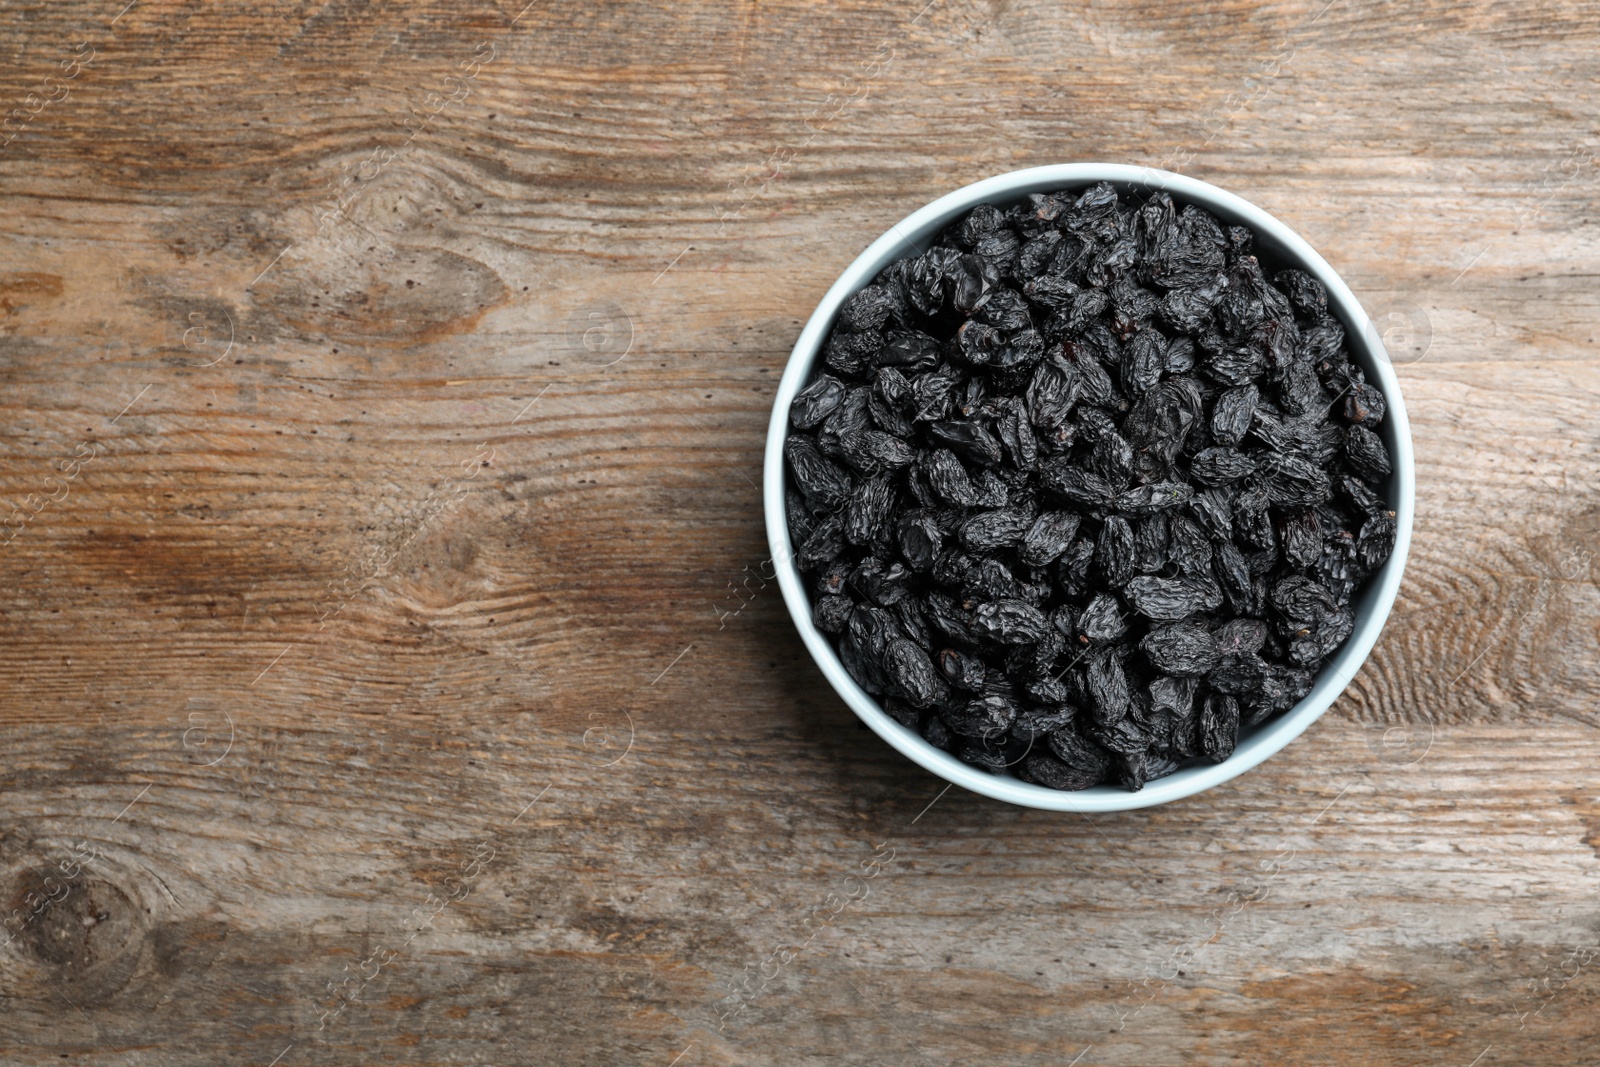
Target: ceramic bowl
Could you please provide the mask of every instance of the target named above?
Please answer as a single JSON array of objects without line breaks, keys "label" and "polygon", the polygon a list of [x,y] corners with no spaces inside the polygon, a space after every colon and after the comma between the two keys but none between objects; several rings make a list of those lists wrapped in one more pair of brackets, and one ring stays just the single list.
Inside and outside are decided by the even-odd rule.
[{"label": "ceramic bowl", "polygon": [[[1406,413],[1391,362],[1370,319],[1342,279],[1310,245],[1284,223],[1237,195],[1190,177],[1139,166],[1087,163],[1046,166],[1012,172],[974,183],[933,201],[894,225],[855,259],[826,293],[798,337],[777,391],[765,452],[763,497],[770,545],[781,593],[804,643],[833,689],[874,732],[903,754],[945,780],[985,796],[1023,806],[1060,811],[1105,812],[1150,806],[1188,797],[1239,776],[1281,750],[1330,707],[1368,656],[1389,614],[1399,586],[1411,538],[1414,498],[1414,460]],[[925,251],[947,225],[981,202],[1007,207],[1031,194],[1082,188],[1103,181],[1135,194],[1165,190],[1177,203],[1203,206],[1225,224],[1243,225],[1255,233],[1257,253],[1271,270],[1298,267],[1325,285],[1331,311],[1344,326],[1351,356],[1386,396],[1388,412],[1379,432],[1391,456],[1393,472],[1385,489],[1387,502],[1396,514],[1397,532],[1393,555],[1356,596],[1354,632],[1320,672],[1310,693],[1291,709],[1242,734],[1233,756],[1221,763],[1187,766],[1132,793],[1112,784],[1071,792],[1059,791],[967,765],[890,718],[847,673],[829,639],[814,626],[810,600],[794,559],[785,510],[786,470],[782,452],[792,400],[810,377],[842,303],[893,261]]]}]

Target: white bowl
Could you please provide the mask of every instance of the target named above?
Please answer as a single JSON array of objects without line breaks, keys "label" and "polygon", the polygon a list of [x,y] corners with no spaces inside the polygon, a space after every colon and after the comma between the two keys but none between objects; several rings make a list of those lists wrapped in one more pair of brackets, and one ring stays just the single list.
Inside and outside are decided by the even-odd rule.
[{"label": "white bowl", "polygon": [[[832,285],[801,332],[778,388],[768,433],[764,467],[764,501],[770,548],[783,598],[806,645],[832,687],[873,731],[922,767],[973,792],[1023,806],[1060,811],[1103,812],[1140,808],[1188,797],[1236,777],[1278,752],[1327,710],[1365,661],[1389,613],[1399,587],[1411,537],[1414,501],[1414,459],[1405,409],[1390,360],[1370,319],[1340,277],[1308,243],[1280,221],[1240,197],[1194,178],[1139,166],[1087,163],[1045,166],[1003,174],[961,188],[912,213],[869,246]],[[1123,190],[1166,191],[1178,202],[1200,205],[1225,223],[1243,225],[1255,233],[1257,250],[1279,267],[1298,267],[1325,285],[1331,310],[1344,326],[1349,353],[1386,397],[1388,412],[1379,430],[1394,466],[1385,495],[1397,518],[1394,554],[1356,596],[1354,633],[1319,672],[1312,691],[1292,709],[1243,734],[1233,755],[1222,763],[1187,767],[1132,792],[1111,784],[1069,793],[987,772],[962,762],[889,717],[847,673],[830,642],[814,625],[811,605],[794,558],[785,509],[785,465],[782,452],[792,401],[811,375],[842,303],[894,261],[925,250],[945,227],[981,202],[1007,206],[1032,194],[1084,187],[1104,181]]]}]

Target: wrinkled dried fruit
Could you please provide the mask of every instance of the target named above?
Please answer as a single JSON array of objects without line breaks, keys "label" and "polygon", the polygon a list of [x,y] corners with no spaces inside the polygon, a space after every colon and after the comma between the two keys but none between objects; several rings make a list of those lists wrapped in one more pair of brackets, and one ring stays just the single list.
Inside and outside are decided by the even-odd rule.
[{"label": "wrinkled dried fruit", "polygon": [[1012,736],[1026,742],[1037,742],[1066,727],[1072,722],[1076,714],[1075,709],[1069,706],[1040,707],[1024,707],[1010,729]]},{"label": "wrinkled dried fruit", "polygon": [[918,709],[927,707],[943,696],[947,687],[935,670],[927,654],[911,640],[901,638],[890,642],[884,653],[884,661],[887,673],[906,701]]},{"label": "wrinkled dried fruit", "polygon": [[1360,382],[1353,385],[1344,399],[1343,411],[1346,419],[1351,422],[1372,429],[1380,425],[1386,413],[1386,402],[1381,391],[1368,383]]},{"label": "wrinkled dried fruit", "polygon": [[1246,455],[1232,448],[1213,447],[1204,450],[1195,456],[1191,464],[1191,473],[1199,481],[1211,486],[1222,485],[1240,480],[1253,473],[1256,468],[1255,462]]},{"label": "wrinkled dried fruit", "polygon": [[1120,656],[1116,650],[1106,650],[1093,655],[1089,661],[1086,675],[1092,710],[1098,722],[1103,725],[1121,720],[1127,713],[1130,699],[1128,684]]},{"label": "wrinkled dried fruit", "polygon": [[842,633],[848,624],[856,604],[847,596],[822,596],[817,599],[814,608],[814,622],[820,630],[833,634]]},{"label": "wrinkled dried fruit", "polygon": [[1080,524],[1080,517],[1072,512],[1050,511],[1042,514],[1035,520],[1024,535],[1018,549],[1018,560],[1029,567],[1045,567],[1066,552]]},{"label": "wrinkled dried fruit", "polygon": [[1096,559],[1101,576],[1109,586],[1120,588],[1127,583],[1132,576],[1135,545],[1133,531],[1127,520],[1116,514],[1105,518],[1096,548]]},{"label": "wrinkled dried fruit", "polygon": [[1082,642],[1101,644],[1115,641],[1129,631],[1128,622],[1125,611],[1115,595],[1102,593],[1096,595],[1084,610],[1078,621],[1078,628]]},{"label": "wrinkled dried fruit", "polygon": [[1222,600],[1221,590],[1214,583],[1192,578],[1162,578],[1150,576],[1141,576],[1129,582],[1124,593],[1136,612],[1152,620],[1175,621],[1220,607]]},{"label": "wrinkled dried fruit", "polygon": [[990,511],[980,512],[967,519],[959,528],[959,534],[962,545],[967,551],[975,553],[990,553],[1016,545],[1031,528],[1033,520],[1032,511],[1016,508],[1003,508]]},{"label": "wrinkled dried fruit", "polygon": [[1125,491],[1117,496],[1115,503],[1117,509],[1128,514],[1143,515],[1174,508],[1186,503],[1192,498],[1194,491],[1191,486],[1173,482],[1161,482],[1141,486]]},{"label": "wrinkled dried fruit", "polygon": [[1196,622],[1183,622],[1153,629],[1140,641],[1139,646],[1155,669],[1166,674],[1183,676],[1204,675],[1215,667],[1220,657],[1216,643],[1204,626]]},{"label": "wrinkled dried fruit", "polygon": [[1041,785],[1060,790],[1080,790],[1098,784],[1102,779],[1102,773],[1092,770],[1080,770],[1041,752],[1027,757],[1021,777]]},{"label": "wrinkled dried fruit", "polygon": [[804,431],[814,429],[843,402],[846,389],[838,379],[823,373],[797,395],[791,410],[791,422],[796,429]]},{"label": "wrinkled dried fruit", "polygon": [[967,737],[999,737],[1009,729],[1020,713],[1016,701],[1002,694],[990,694],[959,703],[941,713],[952,733]]},{"label": "wrinkled dried fruit", "polygon": [[974,625],[981,634],[1002,645],[1033,644],[1042,639],[1048,626],[1048,619],[1038,608],[1020,599],[1005,598],[978,605],[973,614]]},{"label": "wrinkled dried fruit", "polygon": [[1205,756],[1213,762],[1220,763],[1226,760],[1233,752],[1237,742],[1240,712],[1237,697],[1217,692],[1207,695],[1203,703],[1200,718],[1200,745]]},{"label": "wrinkled dried fruit", "polygon": [[1391,473],[1391,464],[1386,448],[1376,434],[1361,424],[1349,426],[1346,432],[1345,445],[1346,455],[1351,467],[1368,482],[1379,482]]}]

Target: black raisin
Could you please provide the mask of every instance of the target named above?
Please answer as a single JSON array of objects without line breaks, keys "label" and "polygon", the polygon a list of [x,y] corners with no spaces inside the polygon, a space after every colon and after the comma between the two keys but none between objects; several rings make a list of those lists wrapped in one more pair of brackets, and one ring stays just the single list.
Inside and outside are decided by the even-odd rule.
[{"label": "black raisin", "polygon": [[918,708],[926,708],[944,695],[946,685],[935,670],[926,652],[910,640],[902,638],[890,642],[884,654],[884,670],[910,704]]},{"label": "black raisin", "polygon": [[1256,464],[1248,456],[1232,448],[1218,446],[1206,449],[1197,454],[1191,462],[1191,472],[1196,479],[1210,486],[1222,485],[1242,479],[1255,472]]},{"label": "black raisin", "polygon": [[1187,503],[1195,493],[1191,486],[1175,482],[1159,482],[1132,488],[1118,495],[1115,502],[1117,509],[1126,513],[1143,515],[1174,508]]},{"label": "black raisin", "polygon": [[842,382],[828,374],[821,374],[795,397],[791,410],[791,422],[795,428],[804,431],[812,430],[837,408],[844,398],[846,389]]},{"label": "black raisin", "polygon": [[987,465],[999,463],[1002,458],[1002,447],[996,436],[979,422],[945,421],[930,424],[930,432],[935,442],[976,463]]},{"label": "black raisin", "polygon": [[848,624],[854,609],[854,602],[847,596],[825,596],[817,599],[813,613],[815,625],[824,632],[834,634],[842,633]]},{"label": "black raisin", "polygon": [[1080,523],[1080,517],[1074,513],[1059,511],[1046,511],[1036,518],[1023,536],[1018,547],[1018,559],[1029,567],[1045,567],[1063,555],[1072,542]]},{"label": "black raisin", "polygon": [[952,732],[963,737],[998,737],[1006,732],[1018,717],[1019,708],[1015,700],[1000,694],[990,694],[969,700],[943,712],[942,716]]},{"label": "black raisin", "polygon": [[1118,514],[1107,517],[1101,529],[1096,548],[1096,561],[1099,572],[1108,585],[1119,588],[1128,582],[1133,572],[1134,536],[1129,522]]},{"label": "black raisin", "polygon": [[1103,779],[1101,774],[1079,770],[1044,753],[1036,753],[1027,757],[1024,765],[1029,778],[1036,783],[1055,789],[1069,791],[1081,790],[1097,784]]},{"label": "black raisin", "polygon": [[1126,613],[1118,598],[1114,594],[1100,593],[1092,599],[1078,620],[1078,629],[1081,640],[1086,643],[1103,644],[1115,641],[1124,635],[1128,630]]},{"label": "black raisin", "polygon": [[1067,727],[1075,718],[1075,709],[1067,706],[1048,707],[1044,706],[1023,707],[1011,729],[1012,735],[1024,741],[1041,741],[1053,733]]},{"label": "black raisin", "polygon": [[908,512],[901,516],[898,525],[898,536],[902,556],[913,571],[923,573],[930,571],[939,557],[946,533],[936,516],[928,512]]},{"label": "black raisin", "polygon": [[1048,619],[1040,609],[1020,599],[1004,598],[977,605],[972,614],[973,624],[978,631],[998,643],[1010,645],[1035,643],[1043,637],[1048,626]]},{"label": "black raisin", "polygon": [[813,509],[832,510],[841,507],[849,497],[852,485],[849,475],[821,454],[812,439],[801,436],[792,436],[784,443],[785,456],[796,485]]},{"label": "black raisin", "polygon": [[1214,406],[1211,421],[1211,437],[1219,446],[1232,447],[1238,445],[1249,430],[1255,415],[1259,394],[1258,388],[1253,384],[1246,384],[1226,390],[1218,396]]},{"label": "black raisin", "polygon": [[1280,537],[1285,560],[1294,567],[1304,569],[1313,566],[1321,556],[1323,539],[1319,514],[1315,509],[1307,509],[1286,515],[1281,524]]},{"label": "black raisin", "polygon": [[1016,545],[1032,526],[1034,517],[1031,511],[1015,508],[1002,508],[974,514],[961,525],[958,532],[963,547],[974,553],[988,553]]},{"label": "black raisin", "polygon": [[1240,716],[1239,704],[1234,696],[1218,692],[1208,694],[1203,701],[1200,716],[1200,743],[1203,754],[1214,763],[1224,762],[1234,751],[1237,741]]},{"label": "black raisin", "polygon": [[844,513],[846,542],[861,546],[874,539],[888,522],[895,497],[893,482],[888,477],[878,476],[863,481],[854,488],[845,504]]},{"label": "black raisin", "polygon": [[1369,482],[1380,482],[1391,473],[1391,464],[1386,448],[1376,434],[1361,424],[1348,426],[1345,438],[1345,454],[1352,468]]},{"label": "black raisin", "polygon": [[1139,646],[1155,669],[1166,674],[1187,676],[1208,674],[1221,658],[1215,642],[1205,627],[1197,623],[1187,622],[1174,624],[1153,629],[1140,641]]},{"label": "black raisin", "polygon": [[1129,691],[1126,677],[1120,657],[1116,651],[1108,650],[1093,654],[1089,660],[1086,674],[1092,709],[1097,721],[1102,725],[1118,721],[1127,715],[1129,704]]},{"label": "black raisin", "polygon": [[1192,578],[1165,578],[1150,576],[1140,576],[1131,580],[1125,588],[1125,596],[1136,612],[1150,619],[1161,621],[1177,621],[1200,612],[1214,610],[1222,604],[1222,592],[1214,583]]},{"label": "black raisin", "polygon": [[1347,421],[1372,429],[1380,425],[1386,413],[1386,402],[1381,391],[1369,383],[1355,383],[1344,398],[1343,409],[1344,416]]}]

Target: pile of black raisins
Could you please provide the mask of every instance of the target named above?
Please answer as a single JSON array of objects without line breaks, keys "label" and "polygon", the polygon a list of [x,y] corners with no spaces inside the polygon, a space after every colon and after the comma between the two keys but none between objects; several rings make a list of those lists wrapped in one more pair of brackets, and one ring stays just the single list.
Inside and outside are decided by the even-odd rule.
[{"label": "pile of black raisins", "polygon": [[846,670],[896,721],[972,765],[1066,791],[1114,781],[1132,791],[1194,759],[1226,760],[1243,730],[1293,706],[1353,629],[1352,595],[1392,554],[1397,524],[1379,492],[1391,462],[1375,430],[1385,416],[1385,397],[1350,359],[1323,285],[1300,270],[1263,271],[1250,232],[1158,193],[1135,203],[1104,183],[1077,194],[1033,195],[1016,207],[977,206],[924,253],[896,262],[843,304],[818,373],[794,401],[787,441],[787,518],[819,629],[832,636]]}]

